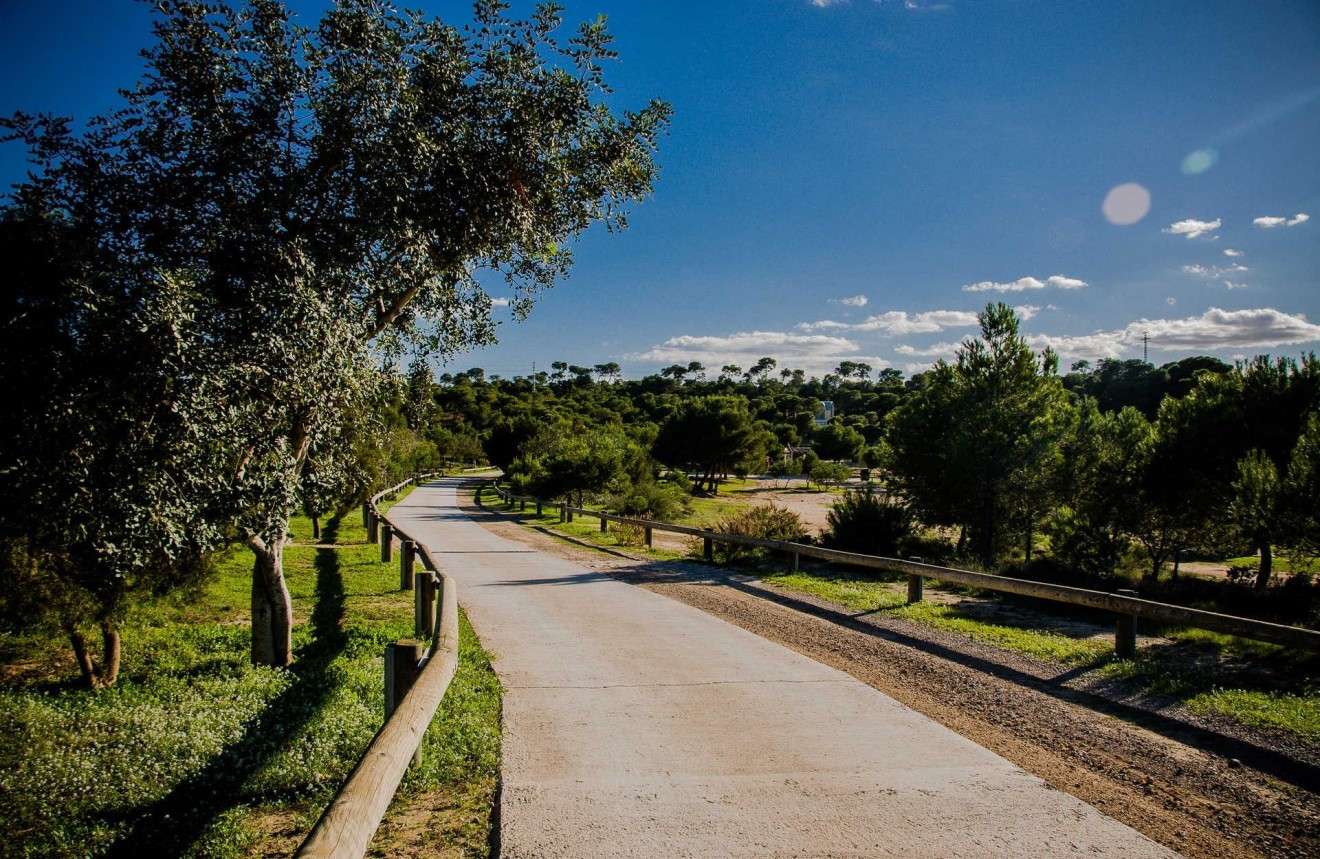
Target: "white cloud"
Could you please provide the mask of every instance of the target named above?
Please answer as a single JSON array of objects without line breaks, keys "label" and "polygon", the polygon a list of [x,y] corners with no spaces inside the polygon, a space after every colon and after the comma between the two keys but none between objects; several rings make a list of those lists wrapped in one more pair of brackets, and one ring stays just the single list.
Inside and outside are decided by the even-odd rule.
[{"label": "white cloud", "polygon": [[1166,305],[1173,307],[1177,303],[1175,298],[1171,297],[1166,298]]},{"label": "white cloud", "polygon": [[506,297],[491,298],[491,307],[506,307],[510,305],[510,299]]},{"label": "white cloud", "polygon": [[1212,221],[1204,221],[1193,219],[1188,219],[1177,222],[1161,230],[1166,233],[1185,236],[1189,239],[1194,239],[1219,229],[1222,225],[1222,221],[1219,217]]},{"label": "white cloud", "polygon": [[1242,289],[1249,288],[1249,285],[1242,283],[1229,280],[1225,280],[1224,283],[1229,290]]},{"label": "white cloud", "polygon": [[883,314],[871,316],[859,323],[847,323],[830,320],[824,320],[813,323],[802,323],[797,327],[803,330],[840,329],[859,332],[879,332],[892,336],[919,333],[934,333],[950,327],[965,327],[978,325],[977,313],[961,311],[937,310],[910,315],[903,311],[890,311]]},{"label": "white cloud", "polygon": [[712,360],[726,356],[734,358],[752,355],[758,357],[765,355],[785,359],[856,351],[857,343],[844,338],[821,335],[807,335],[788,332],[774,332],[752,331],[720,336],[699,336],[685,335],[672,338],[646,352],[630,356],[637,360],[676,361],[683,357],[689,360]]},{"label": "white cloud", "polygon": [[1014,311],[1020,320],[1025,321],[1032,319],[1037,315],[1041,309],[1040,306],[1024,305],[1014,307]]},{"label": "white cloud", "polygon": [[919,348],[907,345],[900,345],[895,347],[895,352],[906,357],[952,357],[960,347],[960,343],[936,343],[927,347]]},{"label": "white cloud", "polygon": [[1224,255],[1235,258],[1243,256],[1244,252],[1235,249],[1227,248],[1223,250]]},{"label": "white cloud", "polygon": [[868,298],[864,295],[858,295],[841,299],[829,299],[828,303],[854,307],[864,307],[868,302]]},{"label": "white cloud", "polygon": [[1031,276],[1023,277],[1011,282],[1004,282],[984,281],[963,286],[962,290],[966,292],[1014,292],[1043,289],[1047,287],[1051,287],[1068,290],[1079,289],[1087,287],[1088,283],[1082,280],[1061,275],[1051,275],[1044,281]]},{"label": "white cloud", "polygon": [[1117,357],[1141,347],[1143,336],[1148,335],[1150,348],[1166,351],[1217,351],[1231,349],[1249,350],[1320,341],[1320,326],[1308,322],[1303,315],[1291,315],[1269,308],[1228,311],[1211,307],[1201,316],[1167,320],[1138,320],[1121,329],[1078,336],[1033,335],[1027,338],[1034,349],[1052,348],[1062,356],[1089,358]]},{"label": "white cloud", "polygon": [[810,4],[817,7],[827,7],[848,1],[846,0],[810,0]]},{"label": "white cloud", "polygon": [[1268,229],[1283,226],[1292,227],[1309,221],[1309,215],[1304,213],[1299,213],[1290,219],[1286,217],[1270,216],[1266,216],[1258,217],[1253,220],[1253,224],[1258,227]]},{"label": "white cloud", "polygon": [[967,292],[985,292],[989,291],[1008,292],[1043,289],[1046,284],[1034,277],[1027,276],[1011,282],[1003,282],[983,281],[963,286],[962,291]]},{"label": "white cloud", "polygon": [[1236,262],[1226,266],[1208,266],[1197,264],[1184,265],[1181,270],[1185,273],[1212,279],[1223,279],[1231,275],[1236,275],[1251,270],[1246,266]]}]

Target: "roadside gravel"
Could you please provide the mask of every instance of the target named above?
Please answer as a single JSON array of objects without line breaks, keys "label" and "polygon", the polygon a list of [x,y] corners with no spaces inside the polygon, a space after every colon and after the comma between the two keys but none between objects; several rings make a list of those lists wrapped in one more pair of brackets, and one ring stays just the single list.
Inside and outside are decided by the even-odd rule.
[{"label": "roadside gravel", "polygon": [[1305,744],[1186,714],[1170,703],[1136,696],[1123,687],[1078,677],[1080,672],[883,614],[865,613],[698,563],[660,562],[614,549],[605,550],[517,522],[517,516],[466,505],[464,509],[491,531],[684,602],[848,673],[1187,857],[1320,857],[1320,753]]}]

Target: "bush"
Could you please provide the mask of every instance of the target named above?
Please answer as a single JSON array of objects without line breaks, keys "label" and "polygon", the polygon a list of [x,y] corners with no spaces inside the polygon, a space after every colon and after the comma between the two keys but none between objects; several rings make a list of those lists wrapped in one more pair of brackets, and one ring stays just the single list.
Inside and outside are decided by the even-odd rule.
[{"label": "bush", "polygon": [[680,484],[669,481],[645,482],[613,495],[607,500],[607,509],[625,516],[654,519],[662,521],[671,521],[684,513],[688,506],[690,496]]},{"label": "bush", "polygon": [[914,521],[912,511],[905,505],[884,495],[878,495],[868,489],[847,492],[842,500],[834,505],[827,516],[828,528],[824,535],[824,545],[838,550],[890,557],[897,556],[913,533]]},{"label": "bush", "polygon": [[849,466],[837,463],[819,462],[811,467],[809,474],[810,480],[819,485],[829,482],[842,482],[848,480],[852,474],[852,470]]},{"label": "bush", "polygon": [[[738,513],[726,516],[718,520],[712,530],[721,533],[775,541],[804,542],[807,537],[807,528],[798,514],[781,507],[772,504],[752,507]],[[743,560],[759,560],[768,559],[771,553],[765,550],[717,541],[714,546],[714,558],[723,564]]]}]

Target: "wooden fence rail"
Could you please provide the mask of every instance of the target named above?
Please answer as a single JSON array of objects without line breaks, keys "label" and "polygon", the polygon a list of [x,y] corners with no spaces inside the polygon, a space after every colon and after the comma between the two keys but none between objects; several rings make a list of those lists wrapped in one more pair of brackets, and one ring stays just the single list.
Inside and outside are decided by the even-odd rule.
[{"label": "wooden fence rail", "polygon": [[[434,476],[429,474],[413,478],[373,496],[363,506],[364,523],[370,532],[372,523],[385,526],[376,530],[382,540],[401,541],[400,562],[410,573],[414,558],[420,558],[427,571],[408,578],[409,587],[420,584],[415,602],[415,619],[418,636],[431,638],[431,646],[416,663],[407,665],[411,686],[394,684],[398,678],[387,673],[387,720],[295,856],[299,859],[360,859],[364,855],[451,682],[458,666],[458,614],[457,589],[454,581],[435,564],[426,546],[390,522],[379,512],[378,501],[412,483]],[[394,656],[411,651],[414,642],[400,642],[390,646]],[[439,612],[427,597],[438,592]]]},{"label": "wooden fence rail", "polygon": [[[646,545],[650,546],[652,530],[680,534],[702,539],[705,559],[712,560],[712,545],[718,542],[767,549],[788,555],[795,571],[802,557],[908,575],[910,603],[921,601],[925,578],[1114,612],[1117,616],[1116,651],[1123,659],[1135,655],[1135,618],[1140,618],[1198,628],[1320,653],[1320,632],[1306,629],[1147,600],[1132,595],[1103,592],[925,564],[913,561],[852,553],[792,542],[767,540],[623,516],[557,503],[562,521],[571,521],[574,515],[596,516],[603,524],[610,522],[644,528]],[[492,482],[492,489],[505,501],[534,502],[540,507],[548,502],[525,496],[515,496]]]}]

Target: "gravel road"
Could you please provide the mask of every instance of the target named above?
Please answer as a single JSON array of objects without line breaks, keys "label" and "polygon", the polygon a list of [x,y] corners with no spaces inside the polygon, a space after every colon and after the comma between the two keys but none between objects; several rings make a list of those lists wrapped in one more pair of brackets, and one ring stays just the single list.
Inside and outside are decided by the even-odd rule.
[{"label": "gravel road", "polygon": [[688,604],[845,672],[1015,763],[1025,770],[1188,857],[1320,857],[1320,754],[1312,747],[1181,712],[1167,702],[1139,699],[1123,688],[1081,679],[1066,668],[881,614],[864,613],[692,562],[658,562],[618,550],[604,550],[557,536],[546,529],[519,524],[516,516],[467,505],[464,509],[492,531]]}]

